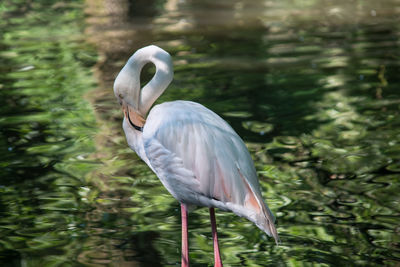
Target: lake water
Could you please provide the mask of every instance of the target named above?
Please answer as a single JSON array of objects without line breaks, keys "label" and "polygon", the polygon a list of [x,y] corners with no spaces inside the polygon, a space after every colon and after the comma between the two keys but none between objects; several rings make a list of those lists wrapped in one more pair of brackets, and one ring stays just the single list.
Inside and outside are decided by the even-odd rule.
[{"label": "lake water", "polygon": [[[196,101],[215,111],[231,124],[248,146],[256,165],[264,197],[277,218],[277,226],[282,242],[279,247],[253,224],[230,213],[216,211],[224,266],[400,266],[400,0],[243,1],[145,0],[134,1],[98,0],[56,2],[45,0],[31,1],[5,0],[0,3],[0,222],[0,266],[180,266],[180,207],[149,169],[127,146],[121,127],[122,113],[112,91],[113,80],[130,55],[139,48],[154,43],[170,52],[174,61],[175,79],[157,103],[179,99]],[[189,214],[190,257],[192,266],[213,266],[213,252],[208,210],[203,208]],[[151,78],[155,69],[149,67],[142,72],[143,84]]]}]

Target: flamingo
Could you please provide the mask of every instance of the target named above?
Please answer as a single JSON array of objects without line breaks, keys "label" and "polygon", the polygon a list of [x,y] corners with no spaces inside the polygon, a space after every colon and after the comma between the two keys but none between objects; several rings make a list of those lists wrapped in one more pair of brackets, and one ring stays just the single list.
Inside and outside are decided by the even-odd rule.
[{"label": "flamingo", "polygon": [[[233,212],[239,216],[247,218],[278,243],[279,239],[274,223],[275,218],[262,197],[259,183],[253,161],[243,141],[233,129],[219,116],[199,103],[177,100],[156,105],[150,110],[151,106],[173,80],[173,66],[171,57],[168,52],[154,45],[150,45],[136,51],[129,59],[116,78],[114,85],[114,93],[122,108],[124,114],[123,127],[129,147],[149,166],[172,196],[180,202],[181,208],[182,232],[182,255],[181,259],[183,267],[189,267],[188,229],[188,210],[197,206],[204,206],[209,208],[214,250],[214,266],[222,266],[221,256],[219,248],[214,208]],[[140,72],[147,63],[153,63],[156,68],[155,76],[141,90],[140,81]]]}]

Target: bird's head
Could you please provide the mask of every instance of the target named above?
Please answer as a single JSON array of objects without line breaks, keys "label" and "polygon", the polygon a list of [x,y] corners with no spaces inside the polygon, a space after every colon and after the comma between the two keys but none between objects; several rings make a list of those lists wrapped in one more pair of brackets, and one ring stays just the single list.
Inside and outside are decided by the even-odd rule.
[{"label": "bird's head", "polygon": [[[136,51],[129,59],[118,75],[114,83],[114,93],[122,107],[126,118],[132,120],[137,119],[137,125],[143,124],[146,115],[155,101],[164,91],[172,80],[173,76],[173,68],[171,56],[164,50],[154,45],[150,45]],[[140,84],[140,73],[142,69],[147,63],[153,63],[156,67],[156,72],[154,76],[142,90]]]},{"label": "bird's head", "polygon": [[125,117],[132,124],[143,127],[145,120],[144,118],[145,114],[141,114],[139,107],[140,99],[140,71],[143,66],[138,66],[138,61],[134,54],[128,61],[122,69],[116,78],[114,84],[114,93],[118,101],[122,108]]}]

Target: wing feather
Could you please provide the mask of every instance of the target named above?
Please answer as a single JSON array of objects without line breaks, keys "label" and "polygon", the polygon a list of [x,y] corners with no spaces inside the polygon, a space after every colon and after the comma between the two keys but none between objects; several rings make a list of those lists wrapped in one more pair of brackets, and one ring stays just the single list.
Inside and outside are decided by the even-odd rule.
[{"label": "wing feather", "polygon": [[[217,202],[221,202],[220,208],[230,209],[240,216],[246,217],[254,222],[261,228],[269,234],[275,237],[276,231],[273,225],[274,218],[262,198],[256,173],[253,162],[247,148],[241,139],[227,123],[216,114],[199,104],[187,101],[175,101],[161,104],[154,107],[148,117],[143,132],[143,143],[147,158],[158,176],[170,193],[181,202],[194,205],[210,206]],[[270,221],[272,228],[264,222],[255,222],[259,220]]]}]

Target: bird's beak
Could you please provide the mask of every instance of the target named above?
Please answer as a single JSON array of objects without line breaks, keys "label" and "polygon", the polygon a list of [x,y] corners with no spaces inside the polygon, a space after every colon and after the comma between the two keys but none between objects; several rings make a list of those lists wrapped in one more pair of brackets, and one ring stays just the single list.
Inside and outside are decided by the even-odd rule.
[{"label": "bird's beak", "polygon": [[128,118],[128,113],[129,111],[128,104],[126,104],[126,102],[122,100],[121,102],[122,102],[121,106],[123,111],[124,116],[127,120]]},{"label": "bird's beak", "polygon": [[123,100],[122,101],[122,107],[124,115],[124,116],[135,129],[140,128],[141,128],[144,126],[145,120],[139,113],[135,111],[136,110]]}]

